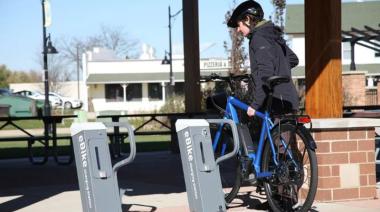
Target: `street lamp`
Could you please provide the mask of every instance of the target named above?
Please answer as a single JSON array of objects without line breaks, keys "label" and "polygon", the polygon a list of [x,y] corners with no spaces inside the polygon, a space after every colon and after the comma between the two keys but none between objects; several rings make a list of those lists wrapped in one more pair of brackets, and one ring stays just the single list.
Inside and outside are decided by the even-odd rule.
[{"label": "street lamp", "polygon": [[[174,92],[174,87],[175,83],[173,74],[172,65],[172,48],[171,29],[171,18],[173,18],[179,14],[182,10],[182,9],[177,12],[173,15],[171,15],[171,9],[169,5],[168,10],[169,26],[168,24],[169,32],[169,52],[167,52],[165,51],[165,57],[163,61],[162,60],[162,64],[168,64],[170,65],[169,80],[169,95],[173,94]],[[169,55],[169,59],[166,57],[167,53]]]},{"label": "street lamp", "polygon": [[[47,24],[46,20],[46,16],[45,12],[49,9],[49,5],[47,4],[46,0],[41,1],[42,5],[42,9],[43,39],[43,57],[44,79],[45,95],[44,108],[44,114],[43,116],[47,117],[51,115],[50,105],[49,98],[49,91],[48,70],[47,55],[50,54],[55,54],[59,52],[56,49],[52,44],[50,34],[46,37],[46,29],[47,25],[50,25],[50,16]],[[48,120],[44,119],[44,132],[45,142],[48,142],[49,132],[51,128]]]},{"label": "street lamp", "polygon": [[167,57],[168,52],[166,51],[165,50],[165,54],[164,58],[161,63],[163,65],[167,65],[171,63],[171,62]]},{"label": "street lamp", "polygon": [[48,35],[50,36],[46,36],[46,16],[45,12],[46,8],[45,9],[46,4],[46,0],[41,0],[42,5],[42,9],[43,27],[43,58],[44,78],[45,96],[44,111],[44,115],[49,117],[50,113],[49,92],[48,70],[48,66],[47,55],[50,54],[55,54],[59,52],[56,49],[52,44],[50,34]]}]

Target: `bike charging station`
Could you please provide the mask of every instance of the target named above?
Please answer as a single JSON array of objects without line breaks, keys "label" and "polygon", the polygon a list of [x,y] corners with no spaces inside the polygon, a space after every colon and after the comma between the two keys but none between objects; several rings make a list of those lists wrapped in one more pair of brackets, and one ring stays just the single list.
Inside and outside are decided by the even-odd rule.
[{"label": "bike charging station", "polygon": [[[136,146],[133,128],[127,122],[110,123],[89,122],[85,123],[73,123],[70,130],[73,140],[74,152],[75,158],[83,211],[90,212],[101,212],[105,211],[120,212],[122,211],[122,204],[121,200],[124,193],[119,188],[117,177],[117,171],[122,167],[130,163],[134,160],[136,153]],[[113,166],[112,166],[109,148],[107,138],[107,127],[115,127],[115,126],[128,128],[130,147],[130,153],[128,157],[118,162]]]},{"label": "bike charging station", "polygon": [[[207,120],[203,119],[179,119],[176,123],[176,128],[180,150],[181,158],[187,193],[190,211],[197,212],[226,211],[226,205],[223,192],[218,164],[236,155],[239,148],[239,140],[237,128],[235,124],[232,120],[224,119],[211,119]],[[224,123],[230,125],[233,134],[234,146],[233,151],[215,160],[210,131],[209,123]]]}]

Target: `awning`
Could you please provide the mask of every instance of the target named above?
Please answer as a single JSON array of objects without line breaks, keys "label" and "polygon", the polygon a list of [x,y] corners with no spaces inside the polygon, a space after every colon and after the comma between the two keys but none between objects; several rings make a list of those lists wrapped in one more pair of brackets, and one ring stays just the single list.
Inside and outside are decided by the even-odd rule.
[{"label": "awning", "polygon": [[[87,80],[87,84],[114,84],[131,83],[164,82],[169,82],[169,73],[126,73],[110,74],[98,73],[96,74],[89,74]],[[220,71],[220,69],[217,71],[201,71],[201,76],[207,76],[213,73],[218,74],[222,76],[228,76],[227,68],[225,71]],[[182,72],[179,73],[174,71],[173,75],[176,82],[184,82],[184,73]]]}]

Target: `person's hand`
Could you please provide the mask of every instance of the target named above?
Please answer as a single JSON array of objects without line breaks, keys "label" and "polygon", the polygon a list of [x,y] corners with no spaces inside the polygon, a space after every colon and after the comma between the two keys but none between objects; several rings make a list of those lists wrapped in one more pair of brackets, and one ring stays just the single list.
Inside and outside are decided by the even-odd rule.
[{"label": "person's hand", "polygon": [[251,117],[252,116],[254,116],[256,111],[255,112],[255,108],[254,110],[253,108],[249,106],[247,110],[247,115]]}]

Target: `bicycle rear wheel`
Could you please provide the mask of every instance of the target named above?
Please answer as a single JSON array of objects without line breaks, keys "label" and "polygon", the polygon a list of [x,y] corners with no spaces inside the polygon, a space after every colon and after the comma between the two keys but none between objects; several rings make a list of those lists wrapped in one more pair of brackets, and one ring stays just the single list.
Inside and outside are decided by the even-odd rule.
[{"label": "bicycle rear wheel", "polygon": [[[310,209],[314,200],[317,188],[317,179],[318,175],[317,170],[317,161],[315,151],[310,148],[308,144],[308,139],[311,138],[308,130],[303,126],[297,126],[286,122],[279,127],[274,128],[271,132],[271,134],[276,151],[275,157],[278,161],[278,165],[275,164],[270,146],[270,142],[267,140],[266,146],[263,155],[262,167],[263,171],[268,171],[273,172],[273,177],[264,182],[264,188],[267,195],[268,202],[273,211],[306,211]],[[279,140],[282,139],[284,143]]]}]

